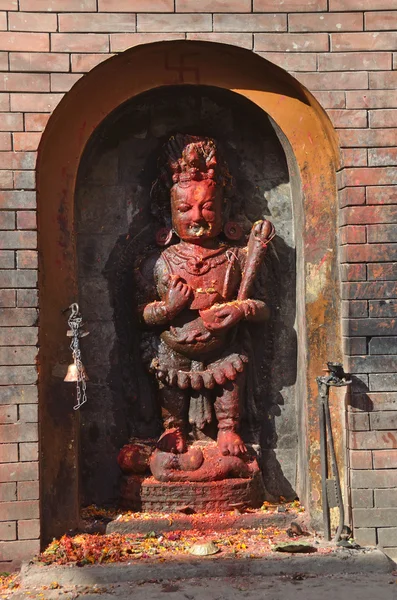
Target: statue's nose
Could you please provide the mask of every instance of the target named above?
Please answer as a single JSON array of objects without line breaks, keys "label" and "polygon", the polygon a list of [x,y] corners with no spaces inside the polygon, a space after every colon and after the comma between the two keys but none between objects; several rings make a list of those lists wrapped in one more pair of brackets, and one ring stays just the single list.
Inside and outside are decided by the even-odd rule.
[{"label": "statue's nose", "polygon": [[203,217],[202,212],[199,206],[195,206],[192,210],[191,217],[193,222],[198,224],[202,222],[203,221]]}]

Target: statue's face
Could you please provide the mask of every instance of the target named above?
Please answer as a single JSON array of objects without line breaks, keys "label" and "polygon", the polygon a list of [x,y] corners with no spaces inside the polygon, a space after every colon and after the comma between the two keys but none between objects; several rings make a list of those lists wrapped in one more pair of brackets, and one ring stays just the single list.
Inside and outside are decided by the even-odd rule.
[{"label": "statue's face", "polygon": [[200,245],[204,240],[217,237],[222,230],[222,216],[223,194],[222,187],[218,185],[211,179],[200,181],[191,181],[185,188],[176,183],[171,190],[171,198],[172,220],[174,229],[177,234],[182,240]]}]

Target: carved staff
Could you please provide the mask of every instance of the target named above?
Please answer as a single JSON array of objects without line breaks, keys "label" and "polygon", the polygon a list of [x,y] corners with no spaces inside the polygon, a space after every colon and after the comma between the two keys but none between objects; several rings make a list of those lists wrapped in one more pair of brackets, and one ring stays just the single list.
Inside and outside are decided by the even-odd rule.
[{"label": "carved staff", "polygon": [[275,235],[275,228],[271,222],[266,220],[260,220],[255,223],[250,234],[247,250],[247,257],[244,271],[237,298],[237,300],[245,300],[250,298],[250,293],[259,268],[265,256],[268,245]]}]

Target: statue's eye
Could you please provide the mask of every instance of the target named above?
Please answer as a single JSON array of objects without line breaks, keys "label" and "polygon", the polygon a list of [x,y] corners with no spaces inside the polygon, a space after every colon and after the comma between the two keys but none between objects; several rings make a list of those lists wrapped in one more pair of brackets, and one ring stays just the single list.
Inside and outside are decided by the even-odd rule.
[{"label": "statue's eye", "polygon": [[182,204],[178,205],[178,211],[183,213],[189,211],[191,208],[191,206],[187,204]]},{"label": "statue's eye", "polygon": [[213,203],[211,202],[206,202],[203,206],[202,208],[206,210],[212,211],[213,209]]}]

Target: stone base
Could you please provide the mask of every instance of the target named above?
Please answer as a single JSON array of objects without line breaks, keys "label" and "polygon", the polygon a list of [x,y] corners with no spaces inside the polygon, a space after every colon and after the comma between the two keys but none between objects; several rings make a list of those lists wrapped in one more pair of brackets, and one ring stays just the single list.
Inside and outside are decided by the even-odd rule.
[{"label": "stone base", "polygon": [[141,477],[136,475],[124,476],[121,487],[121,503],[124,509],[147,512],[169,512],[173,513],[182,511],[201,512],[220,512],[229,511],[235,508],[258,508],[262,505],[264,498],[264,488],[261,474],[257,473],[252,479],[232,478],[219,481],[203,482],[160,482],[151,477]]}]

